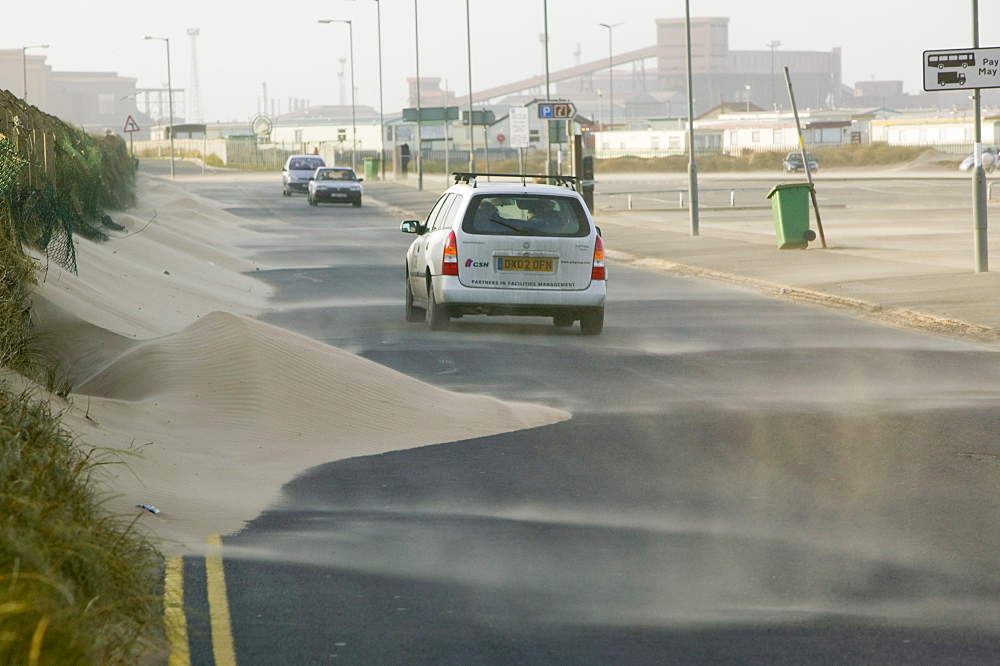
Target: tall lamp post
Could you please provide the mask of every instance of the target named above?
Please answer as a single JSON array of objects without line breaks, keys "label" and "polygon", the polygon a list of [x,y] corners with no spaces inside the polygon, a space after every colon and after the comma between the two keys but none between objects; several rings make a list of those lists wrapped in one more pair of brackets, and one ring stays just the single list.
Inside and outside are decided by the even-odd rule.
[{"label": "tall lamp post", "polygon": [[356,126],[356,112],[354,66],[353,31],[353,25],[351,20],[335,19],[318,20],[318,23],[326,24],[335,23],[343,23],[348,25],[349,29],[349,43],[351,67],[351,97],[352,119],[352,147],[351,154],[352,160],[351,165],[353,170],[357,169],[356,157],[357,149]]},{"label": "tall lamp post", "polygon": [[[546,101],[551,100],[550,89],[549,54],[549,40],[548,21],[547,0],[544,0],[543,5],[544,28],[543,39],[544,60],[545,70],[545,87]],[[551,140],[551,120],[547,119],[545,123],[546,130],[545,134],[546,150],[546,158],[545,175],[552,175]]]},{"label": "tall lamp post", "polygon": [[771,54],[771,68],[770,91],[770,98],[772,110],[776,110],[775,86],[774,82],[775,72],[775,59],[774,52],[776,48],[781,46],[781,41],[773,40],[765,45],[770,48]]},{"label": "tall lamp post", "polygon": [[610,118],[609,125],[612,131],[614,124],[614,93],[613,70],[613,41],[612,36],[614,28],[622,25],[621,23],[611,24],[603,23],[599,23],[599,25],[608,29],[608,37],[609,53],[608,57],[609,69],[609,114]]},{"label": "tall lamp post", "polygon": [[378,58],[379,66],[379,101],[380,105],[379,109],[380,117],[380,159],[382,180],[385,181],[385,164],[386,160],[385,151],[385,134],[384,111],[383,86],[382,61],[381,9],[381,5],[380,0],[375,0],[377,9]]},{"label": "tall lamp post", "polygon": [[417,134],[416,145],[417,152],[418,190],[423,191],[422,142],[422,119],[420,79],[419,56],[419,33],[418,10],[418,0],[414,0],[415,53],[416,81]]},{"label": "tall lamp post", "polygon": [[694,116],[691,33],[690,20],[690,0],[685,0],[686,53],[688,124],[689,176],[689,206],[690,232],[692,236],[699,236],[699,220],[697,173],[695,151],[695,136],[693,124]]},{"label": "tall lamp post", "polygon": [[470,141],[469,160],[469,171],[473,173],[476,171],[475,162],[475,158],[474,137],[475,133],[473,119],[473,95],[471,45],[471,25],[469,4],[469,0],[466,0],[467,46],[468,74],[469,96],[469,137]]},{"label": "tall lamp post", "polygon": [[27,100],[27,77],[26,54],[26,49],[39,48],[48,48],[50,45],[44,44],[42,45],[34,45],[22,47],[22,62],[23,84],[23,95],[22,99],[26,104]]},{"label": "tall lamp post", "polygon": [[169,38],[150,36],[145,36],[144,40],[160,40],[165,42],[166,46],[168,83],[167,84],[168,90],[168,107],[169,125],[168,129],[170,148],[170,171],[172,180],[175,176],[174,153],[174,138],[173,127],[174,123],[173,114],[172,81],[171,77],[170,54]]}]

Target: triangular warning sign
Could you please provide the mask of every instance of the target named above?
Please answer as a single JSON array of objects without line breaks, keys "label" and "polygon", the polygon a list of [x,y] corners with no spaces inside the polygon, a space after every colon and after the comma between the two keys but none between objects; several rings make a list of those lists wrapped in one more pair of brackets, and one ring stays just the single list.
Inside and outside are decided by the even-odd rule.
[{"label": "triangular warning sign", "polygon": [[124,132],[129,133],[139,131],[139,127],[132,117],[133,116],[129,115],[125,124]]}]

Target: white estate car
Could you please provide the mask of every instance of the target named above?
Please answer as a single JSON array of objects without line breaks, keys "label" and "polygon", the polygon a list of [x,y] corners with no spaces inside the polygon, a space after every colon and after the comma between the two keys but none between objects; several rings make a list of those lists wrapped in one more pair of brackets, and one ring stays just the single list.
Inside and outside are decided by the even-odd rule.
[{"label": "white estate car", "polygon": [[293,192],[307,193],[309,181],[316,169],[326,166],[323,159],[315,155],[298,154],[289,156],[282,169],[282,184],[284,197],[291,196]]},{"label": "white estate car", "polygon": [[425,221],[410,220],[402,222],[400,231],[417,235],[406,254],[405,312],[408,322],[427,321],[432,330],[446,329],[451,319],[467,315],[520,315],[552,317],[556,326],[567,327],[579,319],[582,335],[597,335],[602,333],[606,294],[606,272],[603,242],[583,199],[572,187],[573,178],[558,177],[562,185],[533,184],[530,179],[541,177],[516,175],[517,182],[483,182],[483,174],[459,173],[454,184],[438,199]]}]

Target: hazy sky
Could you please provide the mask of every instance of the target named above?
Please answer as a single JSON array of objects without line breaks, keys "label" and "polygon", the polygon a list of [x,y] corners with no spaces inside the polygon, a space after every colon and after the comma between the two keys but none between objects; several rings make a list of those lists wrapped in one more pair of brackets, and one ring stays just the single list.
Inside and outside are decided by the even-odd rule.
[{"label": "hazy sky", "polygon": [[[263,84],[286,112],[289,97],[304,98],[315,104],[339,103],[339,59],[350,57],[347,24],[317,24],[317,19],[348,19],[353,21],[357,103],[379,107],[376,0],[310,0],[306,2],[262,2],[258,0],[172,0],[168,2],[37,0],[33,2],[4,3],[0,48],[17,49],[27,45],[47,44],[51,47],[28,52],[47,56],[47,63],[57,71],[110,71],[137,79],[138,88],[166,86],[166,49],[163,41],[143,41],[146,34],[170,39],[173,86],[191,88],[191,40],[186,29],[198,28],[197,59],[205,120],[246,120],[257,112]],[[907,93],[921,90],[921,51],[928,49],[964,48],[972,44],[972,2],[917,0],[838,0],[834,2],[791,0],[690,0],[692,17],[730,17],[730,48],[766,50],[765,44],[776,39],[784,49],[825,51],[842,46],[845,84],[874,79],[901,79]],[[613,31],[615,53],[655,44],[655,19],[684,17],[684,0],[548,0],[551,71],[574,65],[578,48],[582,62],[608,57],[608,31],[598,23],[623,23]],[[542,73],[543,0],[471,0],[473,88],[482,89]],[[439,77],[460,94],[468,93],[465,0],[418,0],[421,75]],[[381,0],[385,113],[406,105],[406,78],[415,76],[414,0]],[[1000,1],[980,1],[980,42],[983,47],[1000,46]]]}]

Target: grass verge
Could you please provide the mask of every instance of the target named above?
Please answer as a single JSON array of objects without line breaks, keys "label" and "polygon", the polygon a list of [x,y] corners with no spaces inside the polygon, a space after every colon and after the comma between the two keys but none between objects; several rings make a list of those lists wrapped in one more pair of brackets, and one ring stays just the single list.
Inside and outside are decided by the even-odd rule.
[{"label": "grass verge", "polygon": [[134,664],[160,641],[159,553],[123,519],[103,511],[90,476],[100,463],[92,450],[86,454],[37,395],[12,393],[0,389],[0,532],[0,664]]}]

